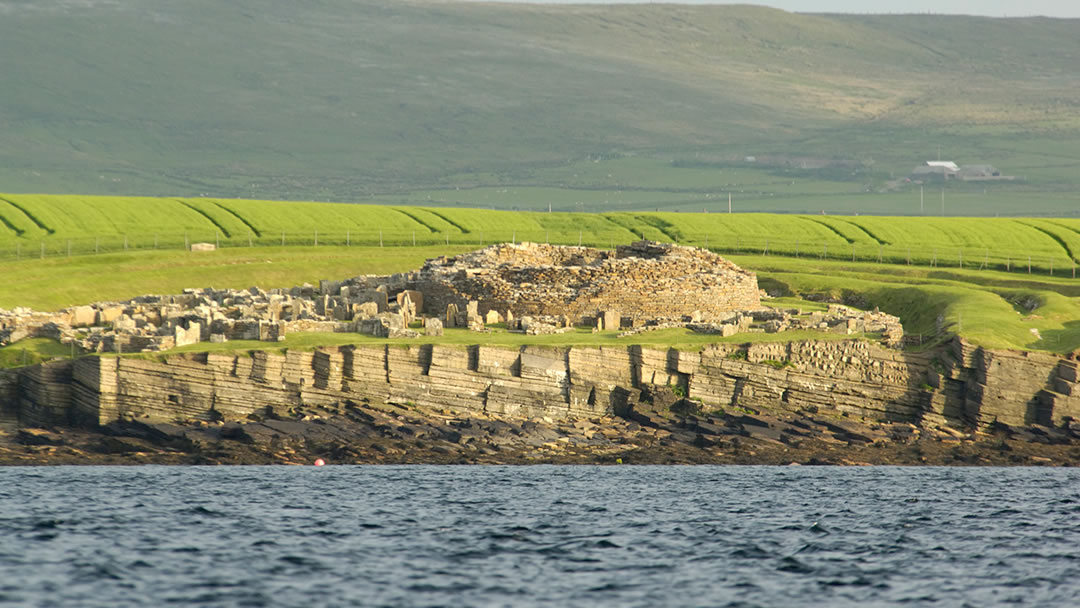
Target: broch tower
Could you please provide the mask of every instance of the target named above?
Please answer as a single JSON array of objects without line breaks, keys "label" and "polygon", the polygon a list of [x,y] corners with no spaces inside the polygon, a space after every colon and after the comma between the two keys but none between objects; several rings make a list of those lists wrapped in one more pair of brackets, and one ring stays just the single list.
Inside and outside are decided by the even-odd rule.
[{"label": "broch tower", "polygon": [[496,245],[454,257],[432,259],[412,279],[410,287],[424,293],[425,308],[429,314],[452,305],[463,311],[470,301],[477,301],[478,313],[484,315],[493,310],[501,314],[548,316],[564,316],[574,323],[589,322],[613,310],[632,326],[645,321],[693,319],[703,321],[726,318],[732,312],[760,309],[760,295],[756,275],[707,250],[651,241],[641,241],[612,250],[528,243]]}]

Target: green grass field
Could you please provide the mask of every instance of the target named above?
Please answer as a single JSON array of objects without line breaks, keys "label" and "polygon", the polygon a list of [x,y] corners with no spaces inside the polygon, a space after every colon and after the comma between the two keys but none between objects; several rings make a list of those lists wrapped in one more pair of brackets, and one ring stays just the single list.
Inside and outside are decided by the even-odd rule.
[{"label": "green grass field", "polygon": [[745,213],[614,212],[610,213],[524,212],[446,207],[415,207],[341,203],[2,194],[0,198],[0,259],[53,259],[79,255],[186,248],[186,244],[204,241],[226,248],[309,247],[332,245],[402,247],[454,246],[474,248],[495,242],[526,241],[609,247],[642,238],[706,247],[725,253],[751,253],[958,268],[990,268],[1024,272],[1070,274],[1080,259],[1080,219],[1060,218],[895,217]]}]

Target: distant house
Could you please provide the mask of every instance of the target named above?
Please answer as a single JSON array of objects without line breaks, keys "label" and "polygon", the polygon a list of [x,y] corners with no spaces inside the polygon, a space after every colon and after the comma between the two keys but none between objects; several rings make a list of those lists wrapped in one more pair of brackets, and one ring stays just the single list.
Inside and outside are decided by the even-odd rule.
[{"label": "distant house", "polygon": [[926,161],[924,164],[917,167],[912,171],[912,179],[944,179],[942,180],[955,179],[958,175],[961,169],[955,162],[949,161]]},{"label": "distant house", "polygon": [[1008,181],[1015,180],[1016,176],[1004,176],[997,168],[987,164],[977,164],[960,166],[951,161],[927,161],[922,165],[916,167],[912,172],[910,179],[914,181],[945,180],[957,179],[963,181]]}]

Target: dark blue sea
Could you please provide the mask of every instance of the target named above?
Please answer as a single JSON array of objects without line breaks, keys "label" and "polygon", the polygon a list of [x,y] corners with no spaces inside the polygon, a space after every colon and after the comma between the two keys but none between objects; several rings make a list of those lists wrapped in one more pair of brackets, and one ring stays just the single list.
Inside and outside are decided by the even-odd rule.
[{"label": "dark blue sea", "polygon": [[1080,606],[1080,470],[1042,468],[954,468],[469,466],[331,467],[92,467],[0,468],[0,605],[45,606],[842,606]]}]

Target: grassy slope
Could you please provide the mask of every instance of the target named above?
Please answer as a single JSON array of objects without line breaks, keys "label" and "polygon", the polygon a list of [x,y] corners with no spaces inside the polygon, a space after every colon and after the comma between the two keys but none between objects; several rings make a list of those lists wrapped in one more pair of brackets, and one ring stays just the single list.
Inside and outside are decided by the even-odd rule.
[{"label": "grassy slope", "polygon": [[[0,88],[0,190],[362,201],[379,192],[413,203],[470,192],[469,204],[599,209],[698,208],[726,183],[756,208],[779,211],[825,208],[899,213],[911,198],[866,198],[865,187],[905,172],[938,149],[963,162],[990,162],[1029,179],[1026,184],[991,188],[988,213],[1016,210],[1020,194],[1032,195],[1050,211],[1068,206],[1042,197],[1074,191],[1080,174],[1078,74],[1080,43],[1075,20],[809,16],[749,6],[565,6],[382,0],[328,0],[302,7],[283,0],[91,3],[5,3],[0,24],[0,51],[11,86]],[[855,173],[752,167],[733,177],[716,170],[675,170],[671,161],[701,162],[712,168],[752,154],[855,159]],[[505,185],[552,189],[499,197]],[[636,167],[591,160],[621,156],[643,164]],[[478,185],[491,187],[477,192],[453,189]]]},{"label": "grassy slope", "polygon": [[727,252],[767,252],[819,257],[908,262],[970,267],[1026,268],[1029,256],[1036,272],[1069,271],[1080,258],[1080,219],[894,217],[814,215],[646,212],[605,213],[521,212],[475,209],[213,199],[139,198],[0,194],[0,225],[12,227],[0,232],[0,257],[67,257],[69,244],[73,254],[131,249],[180,248],[187,242],[207,241],[225,246],[324,245],[430,245],[478,246],[498,241],[533,241],[608,247],[642,238],[704,246]]},{"label": "grassy slope", "polygon": [[275,248],[233,249],[193,254],[173,251],[133,252],[15,262],[6,265],[0,295],[0,307],[26,306],[40,310],[52,310],[76,304],[126,299],[145,293],[179,293],[187,287],[244,288],[256,285],[266,287],[288,287],[308,282],[317,285],[320,279],[345,278],[369,273],[387,274],[415,269],[427,258],[455,250],[451,248],[291,247],[287,249]]}]

